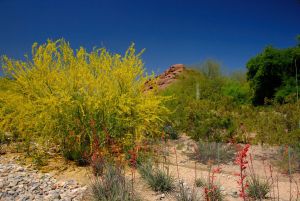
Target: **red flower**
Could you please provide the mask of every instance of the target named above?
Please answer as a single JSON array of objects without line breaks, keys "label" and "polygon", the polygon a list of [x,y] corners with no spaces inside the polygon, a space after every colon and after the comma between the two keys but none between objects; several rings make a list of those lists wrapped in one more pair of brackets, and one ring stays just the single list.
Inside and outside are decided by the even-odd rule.
[{"label": "red flower", "polygon": [[248,187],[248,185],[246,181],[245,182],[246,176],[245,171],[247,167],[248,162],[246,158],[249,150],[250,146],[248,143],[247,145],[245,145],[243,149],[237,153],[235,161],[236,164],[239,165],[240,169],[240,172],[235,174],[235,175],[239,177],[238,181],[236,182],[238,183],[240,187],[240,191],[239,196],[244,199],[245,201],[247,196],[245,192],[245,191]]}]

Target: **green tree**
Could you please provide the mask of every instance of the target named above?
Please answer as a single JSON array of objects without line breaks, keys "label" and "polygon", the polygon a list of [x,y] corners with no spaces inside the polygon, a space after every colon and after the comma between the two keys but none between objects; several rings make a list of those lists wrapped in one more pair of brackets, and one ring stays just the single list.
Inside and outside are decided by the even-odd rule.
[{"label": "green tree", "polygon": [[288,91],[292,92],[296,91],[289,88],[291,82],[289,81],[291,77],[295,78],[296,70],[295,63],[299,61],[300,55],[300,47],[295,47],[283,49],[277,49],[269,46],[263,50],[263,52],[252,58],[248,61],[247,66],[248,71],[247,74],[247,78],[253,91],[252,101],[254,105],[261,105],[265,103],[265,99],[273,99],[276,95],[279,89],[287,91],[284,93],[280,92],[281,94],[290,95]]}]

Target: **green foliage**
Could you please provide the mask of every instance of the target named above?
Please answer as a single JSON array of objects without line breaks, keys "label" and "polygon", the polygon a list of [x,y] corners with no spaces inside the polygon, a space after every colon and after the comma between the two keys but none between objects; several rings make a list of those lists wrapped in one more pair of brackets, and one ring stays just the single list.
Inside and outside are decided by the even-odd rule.
[{"label": "green foliage", "polygon": [[280,169],[280,171],[286,174],[300,172],[300,145],[298,141],[298,144],[294,146],[281,146],[278,150],[276,155],[274,156],[279,159],[275,161],[275,165]]},{"label": "green foliage", "polygon": [[177,131],[170,125],[164,127],[164,131],[167,137],[173,140],[178,139],[179,135]]},{"label": "green foliage", "polygon": [[266,180],[262,180],[256,175],[252,175],[248,181],[248,185],[249,185],[247,189],[246,190],[247,196],[249,197],[257,200],[266,199],[268,195],[270,192],[271,188],[271,184]]},{"label": "green foliage", "polygon": [[[169,117],[169,120],[176,131],[186,133],[197,141],[200,139],[204,141],[227,142],[232,140],[237,142],[246,143],[293,144],[300,140],[299,119],[300,112],[298,104],[300,104],[295,102],[296,98],[295,93],[296,89],[294,76],[289,79],[284,79],[283,83],[279,88],[275,88],[276,92],[274,96],[276,100],[269,100],[269,104],[264,106],[253,106],[251,103],[251,96],[254,95],[252,81],[248,82],[244,73],[240,72],[233,73],[229,76],[214,76],[210,78],[201,71],[187,69],[179,78],[179,80],[167,88],[160,92],[162,95],[173,96],[173,99],[167,102],[167,106],[172,112]],[[251,73],[250,69],[247,76]]]},{"label": "green foliage", "polygon": [[174,189],[174,180],[172,176],[171,176],[163,170],[157,167],[155,168],[153,168],[152,164],[149,162],[139,166],[139,171],[143,179],[145,179],[145,180],[154,191],[166,192],[171,191]]},{"label": "green foliage", "polygon": [[210,190],[207,194],[207,198],[210,200],[215,201],[223,201],[224,199],[224,195],[223,195],[221,190],[220,187],[221,186],[216,185],[212,186],[208,185],[206,185],[207,190],[208,189],[212,189],[214,190]]},{"label": "green foliage", "polygon": [[39,168],[48,164],[48,156],[45,152],[41,151],[36,151],[32,153],[31,156],[33,164],[38,168]]},{"label": "green foliage", "polygon": [[32,58],[25,61],[12,60],[5,56],[2,59],[2,65],[7,78],[1,79],[0,98],[0,132],[10,132],[22,139],[34,141],[39,138],[47,139],[60,145],[64,155],[68,158],[81,162],[85,156],[89,156],[93,151],[93,139],[100,139],[99,144],[102,148],[112,144],[118,145],[122,151],[128,150],[135,144],[148,137],[156,137],[160,135],[161,128],[164,124],[164,117],[168,112],[163,103],[169,98],[157,95],[156,90],[144,92],[144,82],[150,78],[145,75],[140,53],[136,54],[134,46],[130,46],[124,55],[112,54],[103,49],[94,49],[89,53],[82,47],[74,51],[65,40],[49,41],[45,44],[41,45],[34,44],[32,50]]},{"label": "green foliage", "polygon": [[222,88],[222,91],[225,96],[231,97],[233,102],[240,104],[246,104],[250,102],[251,93],[249,85],[247,82],[241,83],[235,80],[229,79],[227,81]]},{"label": "green foliage", "polygon": [[120,168],[117,167],[113,165],[109,165],[107,164],[105,168],[104,174],[100,177],[100,176],[95,177],[91,180],[92,198],[93,200],[98,201],[135,201],[139,200],[133,195],[132,190],[134,190],[129,187],[130,185],[126,180],[124,171]]},{"label": "green foliage", "polygon": [[235,155],[235,150],[233,146],[229,144],[218,143],[212,142],[205,142],[200,140],[196,149],[195,150],[194,157],[199,161],[203,163],[217,164],[218,163],[227,163],[233,160],[233,159]]},{"label": "green foliage", "polygon": [[232,99],[223,95],[222,94],[222,87],[225,83],[225,79],[219,76],[211,77],[211,78],[196,70],[186,70],[179,79],[179,81],[173,84],[160,93],[169,96],[173,96],[172,100],[167,102],[167,106],[173,113],[168,117],[175,130],[185,132],[192,136],[195,140],[202,139],[217,141],[225,141],[232,137],[233,131],[235,126],[229,113],[226,112],[228,104]]},{"label": "green foliage", "polygon": [[195,185],[198,187],[204,187],[206,185],[206,181],[202,178],[197,178],[195,181]]},{"label": "green foliage", "polygon": [[[290,79],[293,78],[295,79],[296,71],[295,73],[297,67],[299,73],[300,53],[300,47],[296,47],[283,49],[277,49],[270,46],[263,50],[263,52],[252,58],[248,61],[247,66],[248,71],[247,73],[247,77],[250,83],[253,93],[252,102],[256,105],[261,105],[265,103],[265,99],[273,99],[278,91],[277,98],[282,102],[282,95],[288,95],[292,94],[296,90],[290,89]],[[282,92],[278,92],[279,88]],[[298,79],[300,78],[298,73]]]},{"label": "green foliage", "polygon": [[208,79],[215,79],[220,77],[221,75],[221,64],[215,60],[209,59],[205,61],[199,66],[198,66],[193,67],[201,71]]}]

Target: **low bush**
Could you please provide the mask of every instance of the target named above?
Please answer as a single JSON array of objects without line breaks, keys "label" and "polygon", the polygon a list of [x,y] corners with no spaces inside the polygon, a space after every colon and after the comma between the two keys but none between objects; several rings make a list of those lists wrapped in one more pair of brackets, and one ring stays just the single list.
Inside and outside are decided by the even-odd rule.
[{"label": "low bush", "polygon": [[206,185],[206,181],[202,178],[197,178],[195,181],[195,185],[198,187],[204,187]]},{"label": "low bush", "polygon": [[46,43],[41,45],[34,44],[32,50],[32,56],[24,61],[11,59],[5,56],[2,57],[2,66],[6,79],[1,78],[0,89],[0,133],[10,132],[22,139],[35,141],[39,138],[47,139],[59,145],[64,156],[81,164],[85,164],[93,152],[92,148],[93,140],[96,136],[100,139],[99,146],[110,150],[111,142],[120,148],[122,153],[129,150],[142,139],[161,136],[161,129],[164,124],[164,116],[168,114],[168,110],[163,103],[170,98],[158,95],[155,88],[149,91],[145,91],[145,82],[151,77],[146,75],[140,53],[136,53],[134,46],[130,46],[124,55],[110,53],[103,48],[99,49],[93,49],[90,53],[82,47],[75,51],[70,47],[69,43],[63,40],[54,41],[50,40]]},{"label": "low bush", "polygon": [[94,177],[91,182],[92,196],[93,200],[98,201],[135,201],[140,200],[134,194],[133,189],[130,188],[129,185],[126,180],[124,170],[115,166],[110,164],[106,164],[102,177],[98,176]]},{"label": "low bush", "polygon": [[235,155],[235,148],[230,144],[219,143],[213,142],[205,142],[200,140],[197,145],[195,149],[194,158],[203,163],[207,163],[209,162],[213,164],[220,163],[227,163],[233,160],[233,159]]},{"label": "low bush", "polygon": [[176,200],[179,201],[200,201],[200,199],[197,195],[195,191],[193,192],[191,192],[191,190],[185,186],[184,187],[183,182],[180,182],[179,187],[179,192],[177,196],[176,195]]},{"label": "low bush", "polygon": [[166,192],[171,191],[174,189],[174,180],[172,176],[171,176],[162,169],[158,168],[159,167],[154,168],[151,163],[150,164],[149,162],[140,166],[139,167],[139,171],[142,177],[149,185],[154,191]]},{"label": "low bush", "polygon": [[269,196],[268,195],[270,192],[271,185],[270,184],[267,180],[261,180],[257,175],[255,176],[250,176],[250,179],[248,179],[248,187],[246,190],[247,195],[248,197],[261,200],[261,199],[265,199]]},{"label": "low bush", "polygon": [[286,145],[288,146],[281,146],[278,150],[275,157],[279,159],[274,162],[274,163],[282,172],[287,174],[291,173],[292,174],[298,172],[300,172],[300,146],[290,146]]}]

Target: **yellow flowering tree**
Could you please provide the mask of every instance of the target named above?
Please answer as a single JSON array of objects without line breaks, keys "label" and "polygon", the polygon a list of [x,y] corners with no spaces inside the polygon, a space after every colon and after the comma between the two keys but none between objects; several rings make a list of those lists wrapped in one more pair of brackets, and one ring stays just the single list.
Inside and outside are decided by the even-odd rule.
[{"label": "yellow flowering tree", "polygon": [[90,53],[82,47],[75,51],[70,46],[64,39],[56,41],[49,40],[43,45],[34,44],[32,48],[32,59],[21,61],[10,59],[6,56],[2,57],[2,67],[10,82],[7,90],[0,90],[0,127],[3,132],[11,132],[19,136],[33,140],[38,138],[49,139],[60,144],[64,152],[69,154],[75,152],[77,156],[67,156],[74,159],[86,152],[91,152],[93,148],[92,144],[95,137],[99,140],[99,146],[105,146],[109,138],[122,145],[123,150],[144,138],[156,136],[163,122],[163,116],[169,112],[163,105],[167,98],[159,95],[153,90],[144,92],[144,84],[149,78],[145,73],[140,53],[135,53],[134,44],[130,46],[124,55],[109,53],[105,48],[93,49]]}]

